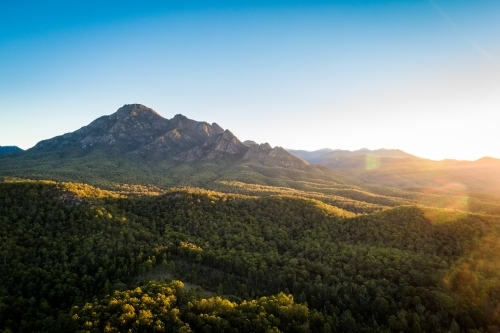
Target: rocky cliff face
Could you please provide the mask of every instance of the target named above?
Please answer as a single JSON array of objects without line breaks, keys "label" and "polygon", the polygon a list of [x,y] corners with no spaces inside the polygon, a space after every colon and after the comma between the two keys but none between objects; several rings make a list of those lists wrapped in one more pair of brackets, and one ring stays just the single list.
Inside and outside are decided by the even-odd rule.
[{"label": "rocky cliff face", "polygon": [[278,166],[290,168],[300,168],[308,164],[307,162],[287,152],[284,148],[280,147],[276,147],[272,148],[268,143],[261,144],[257,144],[252,141],[248,143],[249,148],[245,155],[243,159],[257,161],[263,164],[268,165]]},{"label": "rocky cliff face", "polygon": [[212,159],[223,158],[227,155],[244,155],[248,147],[242,143],[229,131],[225,131],[215,123],[211,125],[205,122],[198,122],[179,114],[170,119],[165,119],[153,110],[140,104],[133,104],[124,106],[112,115],[100,117],[88,125],[74,132],[39,142],[31,151],[42,151],[64,149],[80,149],[86,151],[90,151],[98,149],[107,151],[114,154],[133,153],[145,155],[158,155],[180,161],[193,161],[203,159]]},{"label": "rocky cliff face", "polygon": [[32,151],[45,151],[57,149],[73,148],[77,148],[85,150],[104,149],[117,153],[129,152],[140,148],[145,145],[156,137],[166,132],[169,128],[169,121],[161,116],[151,109],[139,104],[125,105],[112,115],[100,117],[88,125],[83,127],[76,131],[42,141],[29,150]]},{"label": "rocky cliff face", "polygon": [[101,117],[79,130],[39,142],[36,146],[28,151],[39,152],[59,150],[77,150],[83,153],[98,150],[103,150],[111,154],[139,154],[143,156],[160,156],[164,158],[182,162],[204,161],[222,161],[229,160],[256,161],[264,164],[288,167],[298,167],[306,165],[306,162],[290,154],[280,147],[273,148],[268,144],[259,145],[250,141],[243,143],[229,130],[225,130],[215,123],[210,124],[189,119],[179,114],[170,119],[164,118],[153,110],[143,105],[137,104],[123,106],[113,114]]}]

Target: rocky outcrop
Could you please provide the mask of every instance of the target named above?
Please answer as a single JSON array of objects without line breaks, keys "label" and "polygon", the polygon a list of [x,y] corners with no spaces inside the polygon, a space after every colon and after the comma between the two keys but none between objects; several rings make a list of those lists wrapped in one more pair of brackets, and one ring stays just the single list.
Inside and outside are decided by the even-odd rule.
[{"label": "rocky outcrop", "polygon": [[284,148],[280,147],[273,148],[267,143],[262,144],[251,144],[248,150],[244,156],[244,159],[249,160],[257,161],[263,164],[276,166],[280,166],[290,168],[301,168],[309,164],[307,162],[287,152]]},{"label": "rocky outcrop", "polygon": [[245,145],[249,146],[249,147],[254,145],[258,145],[255,141],[249,140],[247,140],[243,142]]},{"label": "rocky outcrop", "polygon": [[121,153],[135,150],[143,146],[168,130],[169,126],[169,121],[161,116],[151,109],[139,104],[134,104],[130,105],[125,105],[112,115],[100,117],[88,125],[83,127],[76,131],[42,141],[29,150],[34,151],[42,151],[69,148],[80,148],[84,150],[91,150],[97,147],[117,153]]}]

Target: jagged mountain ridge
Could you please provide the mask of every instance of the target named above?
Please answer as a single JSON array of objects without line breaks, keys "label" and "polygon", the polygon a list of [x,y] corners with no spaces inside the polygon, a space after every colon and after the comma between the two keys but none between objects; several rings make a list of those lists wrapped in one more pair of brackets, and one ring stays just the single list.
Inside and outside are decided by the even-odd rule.
[{"label": "jagged mountain ridge", "polygon": [[125,154],[138,154],[145,157],[154,156],[181,162],[243,160],[250,160],[265,164],[277,165],[285,167],[301,167],[309,164],[280,147],[273,148],[268,144],[242,143],[230,130],[225,130],[216,123],[199,122],[178,114],[171,119],[166,119],[152,109],[140,104],[125,105],[109,116],[103,116],[76,131],[49,139],[41,141],[27,152],[46,152],[62,150],[75,150],[83,154],[97,150],[102,150],[107,153],[116,155]]}]

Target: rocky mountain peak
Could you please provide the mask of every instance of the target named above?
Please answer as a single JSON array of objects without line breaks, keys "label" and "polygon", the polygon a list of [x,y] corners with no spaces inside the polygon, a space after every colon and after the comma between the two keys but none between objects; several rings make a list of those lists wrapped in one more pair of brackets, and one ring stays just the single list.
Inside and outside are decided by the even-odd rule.
[{"label": "rocky mountain peak", "polygon": [[224,129],[218,125],[218,124],[214,122],[214,123],[211,124],[212,127],[215,132],[219,133],[223,133],[224,131]]},{"label": "rocky mountain peak", "polygon": [[185,116],[181,114],[176,114],[172,119],[172,121],[179,121],[186,120],[189,119]]},{"label": "rocky mountain peak", "polygon": [[245,140],[243,143],[248,146],[250,147],[250,146],[254,145],[258,145],[255,141],[251,140]]},{"label": "rocky mountain peak", "polygon": [[263,163],[289,167],[306,165],[304,161],[290,154],[280,147],[273,148],[267,143],[260,145],[243,144],[230,130],[225,130],[216,123],[199,122],[188,118],[181,114],[177,114],[171,119],[164,118],[152,109],[140,104],[129,104],[121,107],[114,113],[108,116],[103,116],[76,131],[46,140],[40,142],[30,150],[37,152],[59,150],[63,150],[75,152],[79,155],[89,153],[93,151],[104,151],[108,154],[138,154],[146,158],[158,157],[171,160],[187,162],[208,160],[227,161],[234,161],[239,159],[257,161]]},{"label": "rocky mountain peak", "polygon": [[152,109],[145,106],[141,104],[127,104],[117,110],[114,114],[109,116],[117,120],[134,119],[146,119],[151,120],[155,119],[162,118],[159,114]]}]

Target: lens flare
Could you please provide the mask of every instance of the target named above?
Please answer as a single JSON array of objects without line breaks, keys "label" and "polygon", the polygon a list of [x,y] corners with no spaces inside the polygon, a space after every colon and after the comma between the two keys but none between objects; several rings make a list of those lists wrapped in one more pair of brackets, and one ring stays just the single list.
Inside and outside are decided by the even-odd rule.
[{"label": "lens flare", "polygon": [[424,199],[425,203],[430,206],[454,210],[467,211],[469,208],[469,202],[470,200],[466,186],[457,182],[447,182],[443,179],[435,179],[433,183],[436,184],[431,188],[428,189],[422,193],[433,195]]},{"label": "lens flare", "polygon": [[365,166],[366,170],[371,170],[380,168],[381,163],[380,162],[380,157],[376,156],[366,155]]}]

